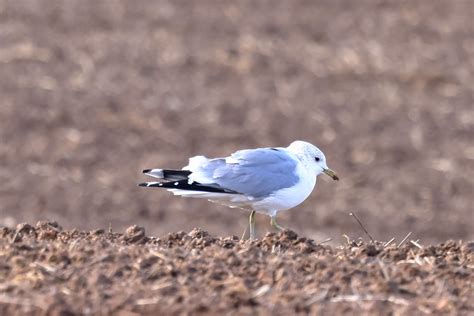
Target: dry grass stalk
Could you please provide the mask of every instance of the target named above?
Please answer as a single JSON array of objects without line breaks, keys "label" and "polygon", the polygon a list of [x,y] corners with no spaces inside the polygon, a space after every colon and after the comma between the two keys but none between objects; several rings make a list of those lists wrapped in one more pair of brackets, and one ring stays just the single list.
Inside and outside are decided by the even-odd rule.
[{"label": "dry grass stalk", "polygon": [[412,233],[413,232],[409,232],[405,237],[399,244],[397,247],[398,248],[400,248],[410,236]]},{"label": "dry grass stalk", "polygon": [[349,212],[349,215],[354,217],[359,224],[360,226],[368,236],[372,242],[373,243],[375,243],[375,240],[374,239],[367,230],[359,219],[355,213],[351,212],[350,214]]}]

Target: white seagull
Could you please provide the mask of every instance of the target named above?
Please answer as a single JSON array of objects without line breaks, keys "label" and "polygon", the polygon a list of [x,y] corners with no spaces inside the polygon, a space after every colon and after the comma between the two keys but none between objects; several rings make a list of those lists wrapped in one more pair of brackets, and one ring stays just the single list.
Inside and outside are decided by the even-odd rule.
[{"label": "white seagull", "polygon": [[262,213],[271,217],[271,225],[279,230],[284,230],[276,221],[277,212],[290,209],[302,203],[311,193],[315,186],[317,176],[323,173],[335,180],[340,180],[335,172],[328,167],[324,153],[315,146],[307,142],[301,141],[295,141],[285,148],[280,147],[239,150],[227,157],[210,159],[203,156],[196,156],[189,159],[189,164],[180,170],[170,169],[149,169],[143,170],[144,174],[162,180],[158,182],[150,182],[140,183],[139,186],[164,188],[176,195],[186,197],[203,198],[226,205],[233,208],[240,208],[250,210],[250,238],[255,240],[255,212]]}]

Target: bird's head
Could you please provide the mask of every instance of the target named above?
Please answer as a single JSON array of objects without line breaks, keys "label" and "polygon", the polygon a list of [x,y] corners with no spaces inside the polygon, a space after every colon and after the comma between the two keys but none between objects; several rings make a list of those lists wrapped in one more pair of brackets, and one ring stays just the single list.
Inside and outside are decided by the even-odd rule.
[{"label": "bird's head", "polygon": [[310,169],[315,171],[316,175],[323,173],[330,177],[334,180],[339,180],[339,178],[335,172],[328,167],[326,162],[326,158],[323,152],[318,148],[310,143],[302,141],[296,141],[291,143],[288,150],[294,154]]}]

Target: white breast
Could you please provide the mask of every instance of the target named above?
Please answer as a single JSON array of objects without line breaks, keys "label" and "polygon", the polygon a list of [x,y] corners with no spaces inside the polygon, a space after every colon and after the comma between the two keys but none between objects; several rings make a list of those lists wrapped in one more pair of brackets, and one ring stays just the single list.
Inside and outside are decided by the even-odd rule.
[{"label": "white breast", "polygon": [[298,163],[297,168],[297,173],[300,178],[299,182],[295,186],[279,190],[273,193],[272,195],[257,202],[253,203],[252,207],[258,212],[267,214],[271,216],[277,213],[277,212],[290,209],[302,203],[310,195],[314,188],[316,183],[316,175],[313,170],[308,170],[302,163]]}]

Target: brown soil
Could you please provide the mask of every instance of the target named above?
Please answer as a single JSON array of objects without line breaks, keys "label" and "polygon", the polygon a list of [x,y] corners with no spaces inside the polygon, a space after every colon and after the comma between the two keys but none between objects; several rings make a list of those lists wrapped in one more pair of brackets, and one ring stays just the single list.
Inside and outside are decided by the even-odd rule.
[{"label": "brown soil", "polygon": [[327,314],[427,315],[434,314],[467,315],[474,313],[474,295],[472,289],[474,278],[474,243],[448,241],[436,246],[424,247],[408,239],[400,248],[395,242],[388,245],[381,243],[369,244],[359,241],[350,241],[338,247],[319,244],[289,231],[277,234],[267,234],[263,239],[255,241],[241,241],[236,237],[216,238],[197,228],[189,233],[179,232],[160,238],[146,236],[143,228],[136,226],[129,227],[124,234],[108,232],[101,230],[86,232],[76,230],[64,231],[56,222],[40,222],[34,227],[24,223],[15,229],[3,228],[0,232],[0,314],[46,314],[63,315],[82,313],[128,315],[159,312],[165,314],[255,314],[290,315],[296,313]]}]

